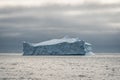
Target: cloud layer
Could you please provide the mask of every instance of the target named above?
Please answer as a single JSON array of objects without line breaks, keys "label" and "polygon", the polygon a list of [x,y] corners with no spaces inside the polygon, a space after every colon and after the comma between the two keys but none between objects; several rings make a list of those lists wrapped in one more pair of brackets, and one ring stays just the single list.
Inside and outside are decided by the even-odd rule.
[{"label": "cloud layer", "polygon": [[[57,2],[53,0],[52,2],[46,1],[41,2],[38,0],[31,5],[31,3],[26,3],[29,1],[23,2],[25,1],[20,1],[19,3],[14,0],[11,3],[7,0],[3,0],[5,1],[0,0],[0,2],[4,3],[5,4],[0,6],[0,44],[2,45],[0,48],[0,52],[21,52],[22,50],[22,46],[21,44],[24,40],[32,42],[38,42],[54,38],[60,38],[64,36],[65,35],[69,35],[72,37],[79,37],[93,44],[94,51],[97,52],[120,52],[119,48],[120,46],[120,38],[118,37],[120,34],[120,2],[117,0],[109,0],[112,2],[106,1],[106,2],[102,0],[100,1],[94,0],[90,2],[89,0],[82,0],[79,2],[80,0],[75,0],[74,2],[70,1],[71,2],[63,1],[59,1]],[[35,4],[38,3],[39,5]],[[33,0],[30,1],[33,2]]]}]

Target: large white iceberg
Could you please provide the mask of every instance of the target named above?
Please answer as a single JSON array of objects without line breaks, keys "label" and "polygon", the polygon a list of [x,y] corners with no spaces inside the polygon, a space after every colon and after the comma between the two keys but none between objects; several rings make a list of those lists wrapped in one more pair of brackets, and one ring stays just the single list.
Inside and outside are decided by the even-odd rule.
[{"label": "large white iceberg", "polygon": [[23,55],[85,55],[89,53],[93,53],[92,52],[91,44],[79,39],[80,38],[73,38],[63,37],[65,38],[58,39],[54,39],[38,43],[33,43],[23,42]]}]

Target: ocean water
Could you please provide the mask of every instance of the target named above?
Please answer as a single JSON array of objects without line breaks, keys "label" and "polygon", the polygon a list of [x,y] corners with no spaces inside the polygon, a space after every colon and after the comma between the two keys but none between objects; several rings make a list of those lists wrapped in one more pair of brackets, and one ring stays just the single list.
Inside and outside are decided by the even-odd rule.
[{"label": "ocean water", "polygon": [[109,55],[104,53],[91,56],[22,56],[22,53],[1,53],[0,56],[0,80],[119,80],[120,78],[120,56],[117,52],[117,54],[109,54]]}]

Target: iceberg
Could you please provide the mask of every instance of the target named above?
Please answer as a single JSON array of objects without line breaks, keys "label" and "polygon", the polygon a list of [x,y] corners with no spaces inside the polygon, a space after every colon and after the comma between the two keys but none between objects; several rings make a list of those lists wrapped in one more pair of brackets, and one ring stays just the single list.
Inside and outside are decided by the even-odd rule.
[{"label": "iceberg", "polygon": [[38,43],[33,43],[25,42],[24,40],[23,45],[23,55],[86,55],[88,53],[92,53],[92,49],[91,44],[84,41],[85,40],[80,40],[79,38],[75,38],[63,37],[65,38],[58,39],[54,39]]}]

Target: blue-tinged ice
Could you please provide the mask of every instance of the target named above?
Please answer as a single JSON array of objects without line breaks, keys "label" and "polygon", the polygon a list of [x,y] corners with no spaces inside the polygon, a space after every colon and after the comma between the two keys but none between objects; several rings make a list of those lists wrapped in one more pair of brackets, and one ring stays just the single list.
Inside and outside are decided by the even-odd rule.
[{"label": "blue-tinged ice", "polygon": [[75,38],[63,37],[65,38],[58,39],[54,39],[38,43],[33,43],[23,42],[23,55],[82,55],[93,54],[92,52],[92,48],[90,43],[85,42],[84,40],[80,40],[79,38]]}]

